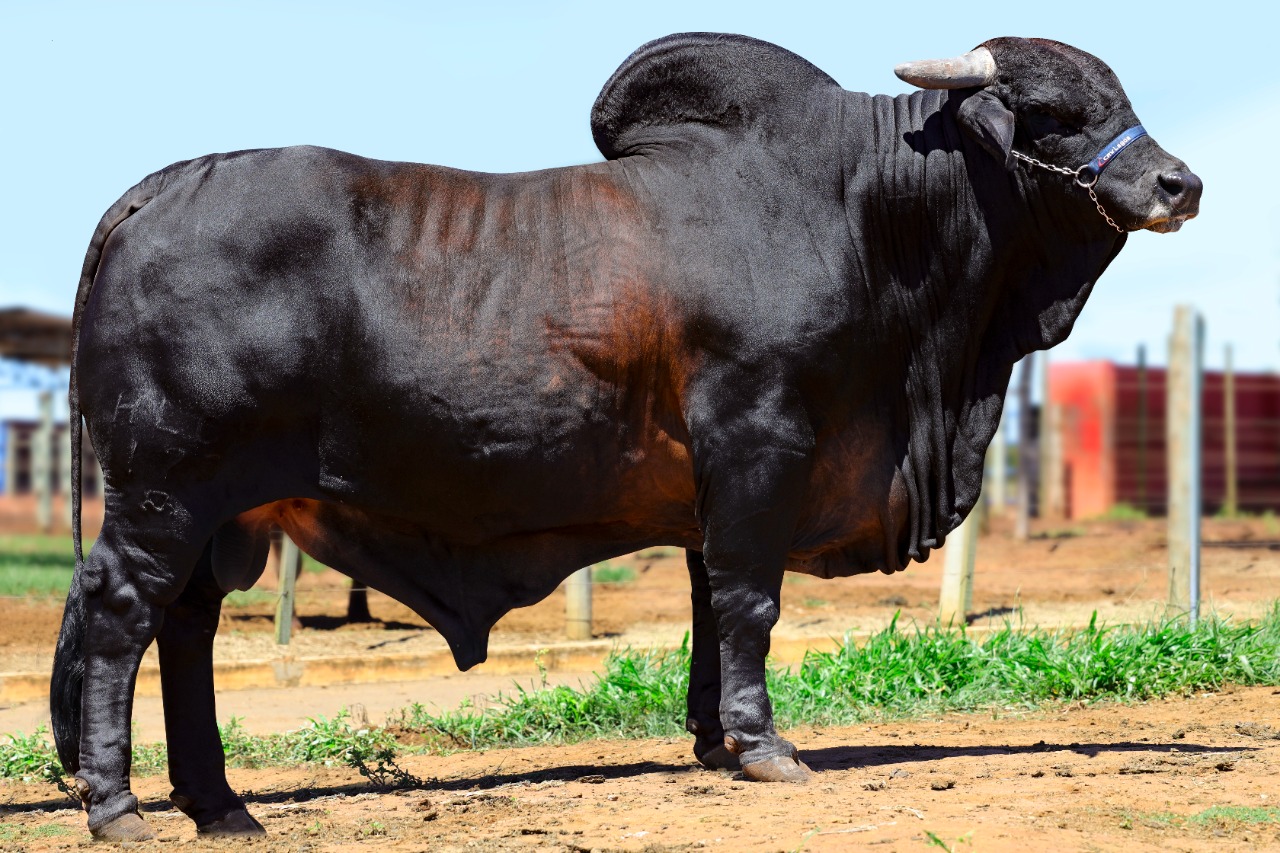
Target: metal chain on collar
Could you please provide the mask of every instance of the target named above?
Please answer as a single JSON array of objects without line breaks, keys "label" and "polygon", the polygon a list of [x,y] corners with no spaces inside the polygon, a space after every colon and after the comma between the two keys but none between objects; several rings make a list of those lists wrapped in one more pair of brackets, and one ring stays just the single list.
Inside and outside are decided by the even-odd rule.
[{"label": "metal chain on collar", "polygon": [[1081,172],[1085,170],[1085,166],[1075,170],[1052,165],[1016,151],[1012,151],[1013,156],[1017,159],[1053,172],[1071,177],[1076,185],[1086,190],[1101,216],[1105,219],[1108,224],[1121,234],[1127,233],[1125,229],[1119,226],[1103,207],[1093,188],[1097,180],[1096,174],[1092,182],[1086,183],[1081,178]]}]

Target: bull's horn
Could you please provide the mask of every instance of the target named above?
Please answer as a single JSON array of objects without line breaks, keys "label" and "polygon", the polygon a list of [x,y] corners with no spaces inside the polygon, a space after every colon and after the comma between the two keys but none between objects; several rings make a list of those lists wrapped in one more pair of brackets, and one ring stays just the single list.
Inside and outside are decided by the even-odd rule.
[{"label": "bull's horn", "polygon": [[897,77],[923,89],[954,89],[990,85],[995,79],[997,70],[995,60],[988,49],[981,47],[955,58],[938,60],[925,60],[900,64],[894,70]]}]

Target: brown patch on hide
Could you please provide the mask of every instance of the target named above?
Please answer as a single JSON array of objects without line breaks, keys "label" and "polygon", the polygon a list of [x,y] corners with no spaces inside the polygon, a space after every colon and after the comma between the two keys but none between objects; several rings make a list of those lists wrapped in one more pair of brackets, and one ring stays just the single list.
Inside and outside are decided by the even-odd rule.
[{"label": "brown patch on hide", "polygon": [[320,501],[300,498],[290,498],[257,507],[239,515],[236,520],[245,528],[264,534],[272,525],[281,528],[303,552],[313,555],[324,550],[330,539],[327,529],[320,520],[326,504]]},{"label": "brown patch on hide", "polygon": [[565,216],[564,277],[554,283],[560,310],[545,314],[545,336],[551,352],[569,356],[594,386],[590,391],[602,409],[611,412],[624,429],[624,472],[618,489],[616,509],[624,522],[645,526],[659,516],[658,527],[668,531],[673,526],[697,533],[692,510],[695,496],[687,434],[680,403],[689,369],[680,316],[668,287],[661,249],[653,241],[649,214],[615,164],[599,164],[570,171],[558,189],[561,213]]},{"label": "brown patch on hide", "polygon": [[796,530],[799,547],[792,551],[788,570],[827,578],[874,572],[892,573],[903,569],[909,508],[900,470],[884,464],[890,439],[885,430],[863,424],[861,429],[856,427],[820,436],[804,507]]}]

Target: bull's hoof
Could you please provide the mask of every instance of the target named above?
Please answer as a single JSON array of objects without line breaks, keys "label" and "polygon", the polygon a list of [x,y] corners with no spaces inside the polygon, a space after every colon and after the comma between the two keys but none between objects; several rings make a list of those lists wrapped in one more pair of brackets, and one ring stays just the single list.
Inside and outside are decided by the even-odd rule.
[{"label": "bull's hoof", "polygon": [[157,836],[150,826],[135,812],[127,812],[95,830],[91,830],[94,840],[115,843],[154,840]]},{"label": "bull's hoof", "polygon": [[267,834],[263,826],[243,808],[229,812],[224,818],[197,827],[197,833],[202,836],[219,837],[240,837],[263,836]]},{"label": "bull's hoof", "polygon": [[765,760],[744,765],[742,769],[745,777],[753,781],[766,782],[783,782],[801,784],[809,782],[813,775],[809,767],[796,758],[785,756],[775,756]]},{"label": "bull's hoof", "polygon": [[740,770],[741,766],[739,758],[731,752],[721,743],[700,754],[695,748],[695,756],[702,766],[711,770]]}]

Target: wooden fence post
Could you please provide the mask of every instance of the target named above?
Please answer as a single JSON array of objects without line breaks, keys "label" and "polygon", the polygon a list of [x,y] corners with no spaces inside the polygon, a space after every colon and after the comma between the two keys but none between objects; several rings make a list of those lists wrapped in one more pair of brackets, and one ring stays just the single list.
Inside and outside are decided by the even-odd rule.
[{"label": "wooden fence post", "polygon": [[1055,515],[1054,496],[1054,434],[1055,426],[1049,390],[1049,351],[1042,351],[1040,355],[1038,366],[1038,381],[1040,393],[1040,403],[1037,436],[1037,483],[1038,511],[1037,516],[1042,521]]},{"label": "wooden fence post", "polygon": [[1031,495],[1030,452],[1032,440],[1031,435],[1031,375],[1034,364],[1034,352],[1024,356],[1017,387],[1018,411],[1018,456],[1017,483],[1017,513],[1015,529],[1015,537],[1020,540],[1029,539],[1029,528]]},{"label": "wooden fence post", "polygon": [[18,468],[18,430],[12,425],[6,425],[0,422],[0,430],[4,430],[4,434],[0,438],[0,442],[4,449],[4,471],[3,490],[10,495],[16,493],[16,480]]},{"label": "wooden fence post", "polygon": [[1047,395],[1041,407],[1040,450],[1041,507],[1040,518],[1065,519],[1066,509],[1065,481],[1061,445],[1061,435],[1063,414],[1060,406],[1049,401]]},{"label": "wooden fence post", "polygon": [[944,551],[944,569],[940,597],[939,620],[942,625],[966,625],[966,616],[972,605],[972,589],[979,527],[981,523],[982,505],[980,500],[960,525],[947,536]]},{"label": "wooden fence post", "polygon": [[566,634],[569,640],[588,640],[592,638],[592,568],[588,565],[569,576],[565,583],[566,601],[566,614],[565,618]]},{"label": "wooden fence post", "polygon": [[38,398],[39,421],[33,437],[31,462],[32,486],[36,499],[36,518],[38,530],[47,533],[52,529],[52,480],[53,426],[53,396],[51,391],[39,391]]},{"label": "wooden fence post", "polygon": [[72,498],[73,490],[79,485],[72,482],[72,466],[71,462],[72,450],[70,424],[63,432],[58,454],[59,464],[59,478],[63,492],[62,513],[66,528],[70,530],[72,526]]},{"label": "wooden fence post", "polygon": [[1171,613],[1188,613],[1193,626],[1198,618],[1200,595],[1201,445],[1202,363],[1203,321],[1191,306],[1176,306],[1174,331],[1170,338],[1167,389],[1168,498],[1169,588],[1168,605]]},{"label": "wooden fence post", "polygon": [[290,643],[295,602],[295,585],[301,562],[300,553],[295,543],[286,535],[282,534],[281,541],[278,589],[279,594],[275,617],[275,632],[277,645],[286,645]]},{"label": "wooden fence post", "polygon": [[1003,412],[994,437],[988,449],[987,462],[988,483],[984,491],[991,496],[988,501],[988,511],[992,517],[1003,516],[1006,509],[1007,465],[1007,446],[1005,436],[1005,418]]},{"label": "wooden fence post", "polygon": [[1223,509],[1226,516],[1233,518],[1238,514],[1238,477],[1236,421],[1236,400],[1232,346],[1227,343],[1225,353],[1223,395],[1224,423],[1225,478],[1225,496]]}]

